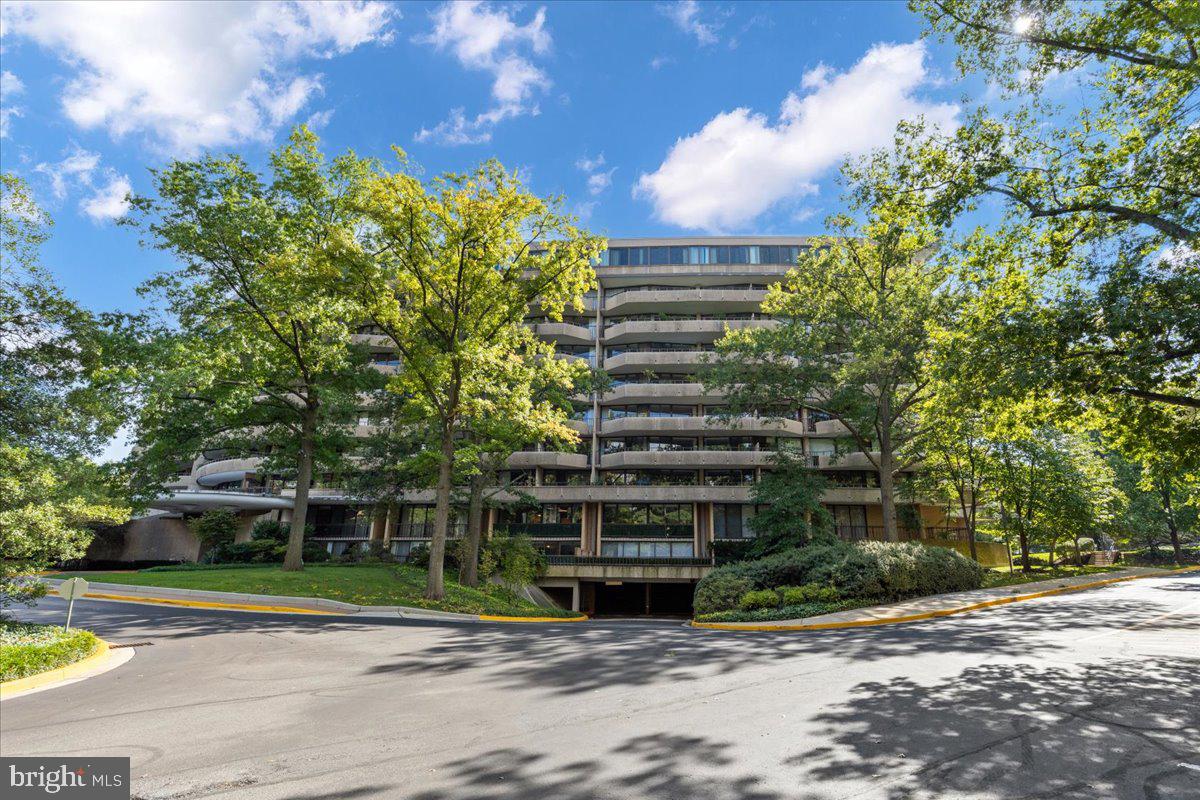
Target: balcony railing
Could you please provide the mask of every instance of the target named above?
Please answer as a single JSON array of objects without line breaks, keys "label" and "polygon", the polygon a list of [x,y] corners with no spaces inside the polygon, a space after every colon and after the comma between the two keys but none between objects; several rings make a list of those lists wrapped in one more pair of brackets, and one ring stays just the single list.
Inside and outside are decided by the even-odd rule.
[{"label": "balcony railing", "polygon": [[539,523],[509,522],[496,524],[497,530],[505,530],[511,534],[520,534],[535,538],[548,538],[561,539],[565,538],[580,539],[581,529],[580,523]]},{"label": "balcony railing", "polygon": [[312,539],[346,539],[365,540],[369,539],[371,526],[370,522],[348,522],[344,523],[337,523],[315,524]]},{"label": "balcony railing", "polygon": [[[395,525],[391,538],[408,539],[430,539],[433,535],[435,527],[434,523],[408,523]],[[466,524],[452,524],[449,529],[449,538],[459,538],[466,533]]]},{"label": "balcony railing", "polygon": [[608,539],[642,539],[665,538],[692,538],[694,532],[692,523],[680,524],[641,524],[619,523],[604,523],[602,529],[602,537]]},{"label": "balcony railing", "polygon": [[553,565],[637,566],[712,566],[712,558],[681,557],[672,558],[592,556],[574,556],[552,555],[546,557],[548,564]]}]

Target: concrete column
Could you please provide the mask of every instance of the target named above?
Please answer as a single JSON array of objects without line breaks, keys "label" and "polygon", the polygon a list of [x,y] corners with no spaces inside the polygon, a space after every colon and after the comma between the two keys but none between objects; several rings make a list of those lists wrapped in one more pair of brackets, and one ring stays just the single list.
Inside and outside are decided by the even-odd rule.
[{"label": "concrete column", "polygon": [[371,541],[384,539],[387,526],[387,509],[383,506],[377,506],[373,509],[373,513],[369,538]]},{"label": "concrete column", "polygon": [[581,611],[581,590],[580,583],[577,579],[572,587],[571,610],[577,612]]},{"label": "concrete column", "polygon": [[237,517],[237,526],[234,536],[234,543],[242,543],[250,541],[253,525],[260,515],[253,513],[240,513]]}]

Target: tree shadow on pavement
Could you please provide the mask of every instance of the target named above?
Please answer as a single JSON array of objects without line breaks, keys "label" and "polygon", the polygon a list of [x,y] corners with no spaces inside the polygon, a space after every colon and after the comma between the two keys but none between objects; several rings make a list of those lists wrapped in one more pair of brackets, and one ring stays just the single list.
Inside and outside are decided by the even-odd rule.
[{"label": "tree shadow on pavement", "polygon": [[438,770],[449,772],[447,787],[413,794],[411,800],[490,800],[509,797],[524,800],[581,800],[604,797],[629,797],[671,800],[778,800],[783,796],[763,788],[759,778],[751,774],[737,774],[735,761],[727,752],[731,745],[696,736],[664,733],[633,738],[595,758],[560,764],[536,752],[515,748],[499,749],[451,762]]},{"label": "tree shadow on pavement", "polygon": [[994,798],[1113,798],[1117,800],[1183,800],[1200,796],[1200,724],[1200,659],[1178,658],[1045,669],[1021,664],[990,664],[966,669],[957,677],[928,686],[909,678],[883,683],[860,683],[845,704],[814,716],[829,744],[794,755],[786,764],[804,769],[807,778],[822,783],[879,781],[881,795],[895,800],[967,795]]},{"label": "tree shadow on pavement", "polygon": [[1138,624],[1141,631],[1195,628],[1195,618],[1178,617],[1158,619],[1169,607],[1153,602],[1120,599],[1109,589],[1098,589],[1083,595],[1018,605],[925,622],[843,630],[800,632],[736,632],[689,629],[684,627],[582,623],[573,630],[542,631],[535,626],[471,627],[454,629],[421,650],[402,653],[366,668],[366,674],[418,675],[486,670],[488,679],[505,688],[533,688],[557,694],[579,694],[606,687],[672,683],[735,673],[749,667],[785,662],[800,670],[805,656],[826,658],[833,653],[852,662],[910,656],[977,654],[1018,657],[1048,654],[1065,645],[1061,632],[1084,632]]}]

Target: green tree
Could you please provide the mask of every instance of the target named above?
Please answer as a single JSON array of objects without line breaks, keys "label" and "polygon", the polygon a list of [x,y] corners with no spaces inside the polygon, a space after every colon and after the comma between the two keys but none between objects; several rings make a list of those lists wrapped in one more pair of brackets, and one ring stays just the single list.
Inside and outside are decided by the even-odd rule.
[{"label": "green tree", "polygon": [[128,361],[123,335],[130,322],[116,315],[94,315],[67,298],[39,262],[40,249],[49,236],[52,220],[35,202],[23,181],[8,173],[0,175],[0,419],[0,610],[14,602],[33,602],[46,591],[43,584],[25,579],[59,562],[83,556],[95,526],[124,522],[131,510],[117,471],[94,464],[91,459],[118,428],[126,414]]},{"label": "green tree", "polygon": [[[362,194],[361,211],[372,224],[371,241],[361,250],[352,276],[367,315],[401,356],[402,365],[388,387],[405,399],[412,417],[428,420],[436,431],[438,460],[437,499],[426,597],[439,600],[444,593],[442,567],[451,510],[451,496],[459,435],[488,412],[494,386],[520,386],[511,376],[531,359],[552,357],[552,346],[538,342],[522,321],[533,303],[550,319],[559,319],[566,304],[582,311],[582,295],[596,283],[592,265],[603,246],[601,240],[579,229],[563,211],[561,198],[547,200],[535,196],[494,160],[467,174],[446,174],[427,186],[405,169],[373,177]],[[531,416],[558,413],[521,396],[506,398]]]},{"label": "green tree", "polygon": [[773,456],[773,466],[752,489],[751,501],[760,508],[753,520],[754,539],[748,557],[759,558],[806,545],[815,539],[833,537],[832,519],[828,511],[821,503],[821,496],[826,484],[818,472],[806,465],[801,458],[781,449]]},{"label": "green tree", "polygon": [[[1117,0],[1080,4],[1039,0],[913,0],[909,4],[928,21],[931,35],[957,44],[960,71],[985,75],[1011,108],[1000,117],[978,108],[965,125],[922,154],[928,177],[919,188],[942,212],[953,217],[987,194],[1007,204],[1007,241],[1025,243],[1025,255],[1012,266],[1029,285],[1030,293],[1016,292],[1012,275],[999,273],[983,299],[998,342],[981,356],[979,366],[1001,386],[1037,385],[1068,398],[1120,396],[1151,403],[1200,408],[1200,256],[1196,246],[1200,225],[1200,195],[1194,189],[1200,169],[1200,132],[1195,95],[1200,77],[1200,18],[1193,0]],[[1051,81],[1080,83],[1082,103],[1076,111],[1047,101],[1046,85]]]},{"label": "green tree", "polygon": [[863,217],[860,222],[841,214],[826,221],[835,234],[814,240],[782,283],[771,286],[762,310],[782,321],[778,327],[734,330],[717,343],[716,360],[705,384],[726,392],[731,411],[782,414],[801,405],[840,421],[854,447],[866,456],[879,474],[885,535],[890,540],[898,540],[895,498],[895,475],[915,463],[926,429],[915,412],[929,395],[931,380],[929,365],[930,330],[936,322],[953,318],[955,297],[948,284],[948,269],[932,252],[941,232],[905,190],[909,177],[892,153],[878,153],[863,163],[846,167],[849,206]]},{"label": "green tree", "polygon": [[270,157],[271,177],[265,180],[236,156],[174,162],[153,175],[158,198],[134,197],[133,212],[154,245],[175,255],[181,266],[150,280],[142,290],[165,299],[174,324],[158,338],[153,365],[145,382],[137,452],[145,487],[155,488],[177,463],[179,455],[221,445],[235,452],[268,452],[265,469],[294,477],[296,486],[290,535],[283,570],[302,570],[302,548],[310,488],[316,467],[335,468],[345,451],[362,392],[376,374],[365,367],[365,355],[350,343],[362,314],[344,288],[344,254],[352,250],[359,218],[353,196],[371,166],[349,153],[327,162],[318,149],[316,136],[302,126]]}]

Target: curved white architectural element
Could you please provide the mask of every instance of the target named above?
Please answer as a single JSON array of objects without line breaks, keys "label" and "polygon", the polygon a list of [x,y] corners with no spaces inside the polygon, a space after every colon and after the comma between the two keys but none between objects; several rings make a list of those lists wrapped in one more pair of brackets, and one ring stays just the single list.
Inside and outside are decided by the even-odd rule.
[{"label": "curved white architectural element", "polygon": [[156,498],[148,504],[151,508],[180,513],[198,513],[211,509],[227,509],[239,511],[257,511],[261,512],[294,508],[292,499],[277,496],[237,492],[193,490],[184,490],[166,493]]}]

